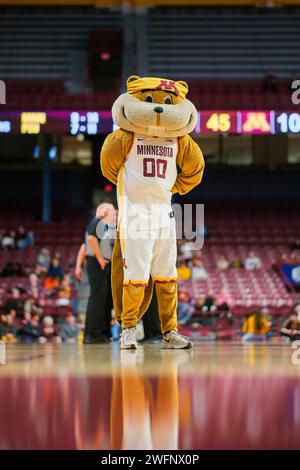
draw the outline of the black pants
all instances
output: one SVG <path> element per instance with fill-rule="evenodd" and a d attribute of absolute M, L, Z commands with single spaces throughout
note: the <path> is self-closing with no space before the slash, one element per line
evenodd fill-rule
<path fill-rule="evenodd" d="M 90 287 L 90 294 L 87 307 L 85 327 L 85 337 L 90 336 L 88 337 L 96 338 L 102 335 L 109 337 L 111 336 L 110 330 L 111 320 L 111 312 L 113 304 L 112 300 L 111 283 L 111 263 L 107 264 L 103 271 L 95 257 L 88 256 L 86 266 Z"/>
<path fill-rule="evenodd" d="M 280 335 L 284 337 L 288 337 L 291 341 L 300 340 L 300 334 L 291 335 L 291 334 L 280 332 Z"/>
<path fill-rule="evenodd" d="M 161 336 L 161 330 L 158 312 L 158 304 L 157 300 L 156 291 L 154 287 L 152 299 L 150 304 L 142 319 L 143 320 L 145 339 L 152 339 Z"/>

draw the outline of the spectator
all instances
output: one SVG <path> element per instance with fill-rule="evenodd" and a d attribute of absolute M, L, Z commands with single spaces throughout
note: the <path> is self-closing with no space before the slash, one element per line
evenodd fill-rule
<path fill-rule="evenodd" d="M 218 258 L 217 265 L 217 269 L 222 270 L 227 270 L 229 267 L 229 262 L 224 255 L 222 255 Z"/>
<path fill-rule="evenodd" d="M 57 333 L 57 331 L 55 327 L 53 318 L 50 316 L 45 316 L 43 319 L 41 332 L 41 336 L 39 338 L 39 342 L 43 344 L 49 342 L 59 343 L 61 342 L 61 338 L 60 337 Z"/>
<path fill-rule="evenodd" d="M 193 257 L 194 248 L 194 244 L 195 243 L 191 242 L 184 241 L 180 246 L 180 250 L 183 258 L 186 262 L 191 260 Z"/>
<path fill-rule="evenodd" d="M 39 282 L 39 278 L 37 274 L 35 272 L 31 272 L 28 277 L 28 280 L 26 284 L 26 292 L 31 295 L 33 291 L 36 291 L 37 289 L 38 293 L 41 289 L 40 283 Z"/>
<path fill-rule="evenodd" d="M 224 311 L 228 311 L 232 308 L 233 304 L 233 299 L 229 292 L 223 287 L 221 290 L 219 295 L 217 295 L 216 300 L 216 302 L 218 310 Z"/>
<path fill-rule="evenodd" d="M 63 276 L 63 272 L 60 259 L 56 257 L 52 261 L 50 267 L 48 271 L 48 276 L 52 278 L 53 279 L 57 279 L 62 280 Z"/>
<path fill-rule="evenodd" d="M 17 248 L 21 249 L 26 248 L 30 246 L 33 246 L 34 242 L 33 233 L 31 232 L 26 232 L 25 228 L 23 226 L 19 226 L 19 227 L 16 233 L 16 244 Z"/>
<path fill-rule="evenodd" d="M 40 330 L 39 321 L 38 317 L 32 317 L 31 313 L 29 311 L 25 311 L 24 316 L 19 329 L 18 336 L 21 340 L 22 342 L 27 343 L 25 344 L 30 343 L 34 341 L 37 341 L 40 335 Z"/>
<path fill-rule="evenodd" d="M 3 235 L 2 242 L 2 247 L 5 249 L 11 249 L 15 248 L 15 237 L 16 235 L 14 231 L 9 231 L 11 232 L 7 232 Z"/>
<path fill-rule="evenodd" d="M 12 294 L 10 299 L 8 299 L 5 305 L 5 313 L 9 313 L 13 310 L 15 311 L 17 316 L 19 317 L 22 315 L 23 307 L 23 303 L 20 298 L 20 291 L 17 287 L 12 289 Z"/>
<path fill-rule="evenodd" d="M 260 258 L 252 251 L 251 251 L 246 259 L 245 264 L 245 269 L 249 271 L 252 270 L 260 269 L 262 265 Z"/>
<path fill-rule="evenodd" d="M 69 273 L 65 273 L 63 277 L 62 283 L 61 286 L 61 290 L 62 290 L 64 294 L 63 295 L 70 297 L 71 293 L 72 281 L 71 276 Z"/>
<path fill-rule="evenodd" d="M 178 280 L 189 280 L 191 277 L 191 271 L 189 267 L 184 260 L 183 262 L 180 262 L 177 268 L 178 278 Z"/>
<path fill-rule="evenodd" d="M 70 277 L 69 275 L 65 275 L 63 279 L 59 290 L 58 293 L 57 305 L 63 306 L 64 305 L 68 305 L 70 304 L 71 292 L 71 286 Z"/>
<path fill-rule="evenodd" d="M 41 328 L 40 323 L 39 316 L 35 315 L 33 315 L 30 322 L 30 326 L 27 329 L 27 333 L 30 334 L 31 334 L 32 341 L 35 341 L 39 339 L 41 332 Z"/>
<path fill-rule="evenodd" d="M 41 275 L 45 275 L 49 270 L 51 262 L 50 254 L 48 249 L 43 247 L 37 257 L 36 264 L 36 269 L 38 274 Z"/>
<path fill-rule="evenodd" d="M 31 313 L 28 311 L 24 311 L 23 318 L 21 322 L 21 327 L 26 325 L 26 324 L 30 323 L 31 319 Z"/>
<path fill-rule="evenodd" d="M 203 304 L 204 306 L 205 298 L 203 297 L 199 297 L 195 300 L 194 304 L 196 313 L 198 313 L 199 314 L 202 310 Z"/>
<path fill-rule="evenodd" d="M 199 259 L 194 259 L 192 263 L 191 274 L 192 279 L 195 280 L 204 280 L 208 279 L 208 274 L 201 260 Z"/>
<path fill-rule="evenodd" d="M 205 297 L 203 306 L 202 307 L 202 311 L 207 312 L 212 312 L 216 310 L 216 306 L 215 301 L 216 301 L 213 289 L 209 288 Z"/>
<path fill-rule="evenodd" d="M 296 309 L 284 323 L 282 329 L 281 327 L 280 332 L 281 336 L 286 337 L 290 339 L 290 341 L 299 340 L 300 338 L 300 314 L 297 315 L 297 311 Z"/>
<path fill-rule="evenodd" d="M 187 292 L 183 291 L 184 290 L 179 290 L 178 303 L 178 320 L 179 324 L 184 325 L 188 323 L 192 316 L 195 310 L 194 306 L 190 303 L 191 299 Z"/>
<path fill-rule="evenodd" d="M 267 334 L 270 329 L 270 322 L 266 318 L 261 312 L 260 310 L 256 310 L 243 322 L 242 330 L 244 334 L 242 342 L 262 341 L 267 339 Z"/>
<path fill-rule="evenodd" d="M 53 258 L 55 258 L 59 260 L 61 263 L 61 253 L 59 251 L 55 251 L 54 254 Z"/>
<path fill-rule="evenodd" d="M 234 269 L 239 269 L 244 267 L 243 263 L 239 257 L 237 256 L 235 256 L 232 260 L 230 264 L 230 267 Z"/>
<path fill-rule="evenodd" d="M 63 277 L 63 271 L 60 262 L 61 261 L 57 258 L 53 258 L 51 264 L 44 282 L 44 286 L 46 289 L 50 289 L 58 287 Z"/>
<path fill-rule="evenodd" d="M 263 306 L 261 309 L 261 315 L 268 320 L 269 320 L 270 324 L 271 324 L 272 317 L 271 319 L 271 317 L 269 308 L 267 306 Z"/>
<path fill-rule="evenodd" d="M 40 317 L 43 314 L 43 310 L 40 302 L 42 301 L 41 296 L 37 288 L 33 288 L 31 292 L 31 296 L 25 301 L 24 306 L 24 311 L 32 313 L 30 314 L 32 315 L 36 315 Z"/>
<path fill-rule="evenodd" d="M 68 315 L 61 326 L 59 332 L 59 334 L 63 341 L 67 342 L 68 343 L 76 343 L 80 332 L 78 325 L 76 324 L 75 317 L 72 315 Z"/>
<path fill-rule="evenodd" d="M 15 322 L 14 316 L 10 314 L 2 316 L 0 327 L 0 339 L 6 343 L 15 343 L 18 330 L 17 326 Z"/>

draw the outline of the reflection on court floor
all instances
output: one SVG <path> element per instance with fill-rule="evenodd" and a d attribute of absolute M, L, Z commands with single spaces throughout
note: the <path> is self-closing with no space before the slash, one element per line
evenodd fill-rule
<path fill-rule="evenodd" d="M 7 365 L 0 366 L 0 449 L 300 449 L 300 367 L 291 363 L 291 349 L 289 345 L 253 345 L 245 347 L 234 344 L 200 344 L 192 351 L 162 351 L 156 346 L 145 346 L 136 351 L 120 351 L 115 346 L 12 346 L 7 348 Z"/>

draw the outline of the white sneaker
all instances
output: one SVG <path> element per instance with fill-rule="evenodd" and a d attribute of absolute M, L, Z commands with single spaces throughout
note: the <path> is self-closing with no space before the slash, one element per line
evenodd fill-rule
<path fill-rule="evenodd" d="M 132 327 L 130 328 L 126 328 L 122 330 L 121 337 L 121 349 L 137 349 L 138 345 L 137 346 L 136 331 L 136 327 Z"/>
<path fill-rule="evenodd" d="M 163 338 L 161 345 L 161 349 L 190 349 L 193 347 L 193 343 L 187 338 L 181 335 L 179 335 L 177 331 L 173 330 L 171 330 L 171 331 L 164 335 Z"/>

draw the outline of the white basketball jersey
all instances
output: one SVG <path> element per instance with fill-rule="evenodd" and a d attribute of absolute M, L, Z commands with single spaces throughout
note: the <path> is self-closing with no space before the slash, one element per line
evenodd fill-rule
<path fill-rule="evenodd" d="M 125 227 L 134 227 L 135 229 L 142 230 L 166 226 L 170 223 L 171 201 L 171 190 L 177 178 L 177 168 L 176 163 L 178 148 L 177 138 L 157 138 L 134 134 L 134 138 L 133 143 L 125 162 L 119 172 L 117 185 L 118 193 L 119 215 L 119 222 Z"/>

